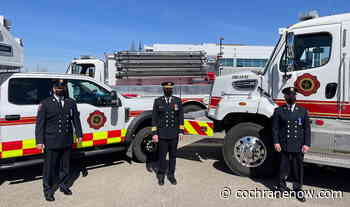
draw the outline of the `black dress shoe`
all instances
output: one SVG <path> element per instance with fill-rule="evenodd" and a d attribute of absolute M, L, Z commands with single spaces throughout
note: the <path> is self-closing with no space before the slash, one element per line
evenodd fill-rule
<path fill-rule="evenodd" d="M 152 166 L 151 163 L 146 163 L 146 168 L 148 172 L 153 172 Z"/>
<path fill-rule="evenodd" d="M 158 180 L 158 184 L 161 186 L 165 185 L 164 184 L 164 177 L 166 177 L 162 174 L 158 174 L 157 176 Z"/>
<path fill-rule="evenodd" d="M 62 188 L 61 186 L 60 191 L 62 192 L 66 195 L 72 195 L 72 191 L 68 188 Z"/>
<path fill-rule="evenodd" d="M 176 185 L 177 183 L 177 181 L 174 176 L 168 176 L 168 179 L 172 185 Z"/>
<path fill-rule="evenodd" d="M 164 184 L 164 178 L 162 179 L 158 179 L 158 184 L 161 186 L 165 185 Z"/>
<path fill-rule="evenodd" d="M 86 168 L 83 168 L 82 171 L 82 177 L 86 177 L 88 174 L 88 172 Z"/>
<path fill-rule="evenodd" d="M 51 194 L 49 195 L 45 195 L 45 200 L 50 202 L 55 201 L 55 199 L 53 195 Z"/>

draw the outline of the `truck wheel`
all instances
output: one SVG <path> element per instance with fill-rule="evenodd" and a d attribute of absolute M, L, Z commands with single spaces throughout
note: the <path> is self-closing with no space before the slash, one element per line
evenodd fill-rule
<path fill-rule="evenodd" d="M 184 113 L 185 113 L 197 111 L 203 110 L 203 108 L 197 105 L 186 105 L 186 107 L 185 105 L 183 109 Z"/>
<path fill-rule="evenodd" d="M 134 156 L 138 162 L 146 162 L 148 157 L 152 156 L 153 154 L 157 152 L 157 143 L 156 145 L 153 141 L 152 143 L 152 134 L 151 127 L 146 127 L 142 129 L 136 134 L 133 144 L 133 150 Z"/>
<path fill-rule="evenodd" d="M 238 124 L 230 129 L 226 135 L 224 140 L 223 151 L 223 155 L 226 165 L 235 173 L 242 176 L 253 177 L 266 177 L 274 175 L 277 170 L 277 164 L 276 153 L 274 152 L 272 140 L 268 135 L 269 133 L 265 130 L 263 126 L 253 123 L 247 122 L 249 123 L 242 123 Z"/>

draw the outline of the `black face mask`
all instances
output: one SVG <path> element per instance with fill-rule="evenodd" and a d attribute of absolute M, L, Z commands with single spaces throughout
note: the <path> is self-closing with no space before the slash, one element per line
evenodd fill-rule
<path fill-rule="evenodd" d="M 296 102 L 296 97 L 294 96 L 290 97 L 286 97 L 285 99 L 287 104 L 292 105 Z"/>
<path fill-rule="evenodd" d="M 64 96 L 65 94 L 65 90 L 55 90 L 55 92 L 54 92 L 56 96 Z"/>
<path fill-rule="evenodd" d="M 173 92 L 172 90 L 164 90 L 164 95 L 168 97 L 172 96 Z"/>

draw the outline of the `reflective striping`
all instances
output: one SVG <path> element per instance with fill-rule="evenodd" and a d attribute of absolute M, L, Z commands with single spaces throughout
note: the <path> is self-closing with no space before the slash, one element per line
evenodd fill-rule
<path fill-rule="evenodd" d="M 101 140 L 94 140 L 93 143 L 94 146 L 105 145 L 107 144 L 107 139 L 103 139 Z"/>
<path fill-rule="evenodd" d="M 28 155 L 41 154 L 43 151 L 36 148 L 32 148 L 30 149 L 23 149 L 23 156 Z"/>
<path fill-rule="evenodd" d="M 72 148 L 83 148 L 96 146 L 109 144 L 120 143 L 125 141 L 126 129 L 122 129 L 120 130 L 114 130 L 102 132 L 98 132 L 90 133 L 83 134 L 83 141 L 77 145 L 76 141 L 76 137 L 74 137 L 74 142 Z M 9 142 L 0 142 L 0 159 L 5 158 L 10 158 L 24 156 L 39 154 L 43 153 L 43 151 L 36 148 L 36 141 L 33 137 L 33 139 L 29 139 L 13 141 Z"/>
<path fill-rule="evenodd" d="M 127 130 L 125 129 L 121 129 L 121 133 L 122 137 L 125 137 L 126 135 Z"/>
<path fill-rule="evenodd" d="M 35 148 L 36 146 L 36 140 L 34 139 L 30 139 L 26 140 L 23 140 L 23 149 L 28 149 Z"/>
<path fill-rule="evenodd" d="M 21 148 L 20 150 L 16 150 L 4 151 L 2 153 L 2 158 L 7 158 L 16 157 L 23 156 L 23 151 Z"/>
<path fill-rule="evenodd" d="M 5 151 L 15 150 L 22 149 L 23 144 L 21 139 L 20 141 L 16 141 L 6 142 L 2 143 L 2 149 L 5 153 Z"/>
<path fill-rule="evenodd" d="M 93 133 L 93 140 L 97 140 L 106 139 L 108 136 L 108 132 L 95 132 L 97 133 Z"/>
<path fill-rule="evenodd" d="M 93 134 L 91 133 L 86 133 L 88 134 L 83 134 L 83 141 L 88 141 L 93 139 Z"/>
<path fill-rule="evenodd" d="M 185 131 L 189 134 L 191 134 L 196 135 L 197 133 L 197 132 L 191 124 L 189 120 L 184 120 L 185 129 L 186 129 Z"/>
<path fill-rule="evenodd" d="M 211 122 L 203 121 L 199 121 L 185 120 L 184 123 L 184 130 L 185 134 L 196 135 L 212 136 L 213 134 L 213 123 Z"/>
<path fill-rule="evenodd" d="M 122 133 L 122 131 L 120 130 L 114 130 L 112 131 L 108 131 L 108 136 L 106 137 L 111 138 L 120 137 Z"/>
<path fill-rule="evenodd" d="M 152 126 L 151 131 L 156 131 L 157 129 L 157 127 L 153 127 Z"/>
<path fill-rule="evenodd" d="M 205 127 L 206 130 L 204 132 L 205 135 L 209 136 L 213 136 L 213 125 L 211 125 L 207 122 L 198 122 L 198 125 L 201 127 Z"/>
<path fill-rule="evenodd" d="M 122 138 L 121 137 L 117 137 L 115 138 L 111 138 L 107 139 L 107 144 L 110 144 L 122 142 Z"/>
<path fill-rule="evenodd" d="M 93 145 L 93 141 L 84 141 L 82 142 L 78 144 L 77 143 L 77 148 L 79 148 L 92 147 Z"/>

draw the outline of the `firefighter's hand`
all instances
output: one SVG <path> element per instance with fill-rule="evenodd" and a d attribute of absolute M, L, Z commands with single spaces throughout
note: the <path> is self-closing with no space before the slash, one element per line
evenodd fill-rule
<path fill-rule="evenodd" d="M 80 136 L 78 139 L 77 137 L 77 142 L 78 144 L 82 142 L 83 140 L 82 136 L 81 138 Z"/>
<path fill-rule="evenodd" d="M 309 151 L 310 147 L 306 145 L 303 145 L 302 147 L 302 151 L 303 153 L 307 153 Z"/>
<path fill-rule="evenodd" d="M 274 144 L 275 149 L 277 152 L 281 152 L 281 148 L 280 144 Z"/>
<path fill-rule="evenodd" d="M 179 136 L 179 138 L 182 142 L 184 135 L 185 134 L 180 133 Z"/>
<path fill-rule="evenodd" d="M 158 142 L 158 135 L 153 135 L 152 137 L 152 141 L 156 143 Z"/>
<path fill-rule="evenodd" d="M 37 146 L 37 149 L 41 150 L 44 149 L 44 144 L 37 144 L 36 148 Z"/>

